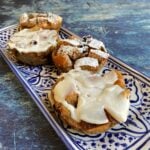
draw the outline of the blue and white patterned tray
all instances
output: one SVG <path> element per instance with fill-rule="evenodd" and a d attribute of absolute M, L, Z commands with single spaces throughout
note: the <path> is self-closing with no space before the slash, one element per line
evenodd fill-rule
<path fill-rule="evenodd" d="M 103 74 L 104 73 L 112 69 L 117 69 L 121 71 L 124 75 L 127 86 L 131 91 L 131 104 L 128 119 L 125 123 L 119 124 L 114 127 L 107 132 L 100 134 L 90 135 L 77 132 L 62 124 L 60 120 L 56 117 L 54 112 L 48 99 L 48 94 L 52 86 L 57 78 L 57 75 L 59 72 L 54 66 L 48 65 L 43 66 L 31 67 L 24 65 L 18 64 L 12 56 L 7 53 L 7 41 L 10 37 L 16 30 L 16 25 L 14 25 L 0 30 L 0 52 L 4 59 L 18 78 L 28 92 L 31 96 L 39 108 L 47 119 L 58 135 L 63 141 L 69 149 L 84 149 L 88 150 L 108 149 L 106 150 L 115 149 L 143 149 L 145 150 L 150 148 L 150 80 L 146 77 L 131 68 L 119 60 L 111 56 L 107 64 L 103 70 Z M 62 28 L 59 34 L 63 39 L 73 34 L 67 30 Z"/>

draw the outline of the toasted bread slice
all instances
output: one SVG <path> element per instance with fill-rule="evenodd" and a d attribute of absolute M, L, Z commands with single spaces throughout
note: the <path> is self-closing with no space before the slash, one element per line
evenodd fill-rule
<path fill-rule="evenodd" d="M 79 67 L 85 70 L 94 71 L 92 72 L 98 71 L 105 65 L 108 59 L 109 55 L 106 50 L 103 43 L 102 42 L 95 39 L 91 38 L 85 41 L 83 40 L 85 39 L 80 39 L 77 37 L 72 36 L 68 39 L 64 39 L 60 40 L 60 44 L 59 42 L 60 47 L 59 49 L 54 51 L 52 55 L 52 58 L 55 65 L 60 69 L 64 71 L 68 71 L 71 69 Z"/>
<path fill-rule="evenodd" d="M 55 14 L 48 12 L 50 13 L 25 13 L 20 16 L 19 23 L 20 30 L 24 29 L 25 28 L 39 28 L 48 29 L 55 30 L 59 31 L 62 25 L 62 19 L 63 21 L 62 17 L 59 16 Z"/>
<path fill-rule="evenodd" d="M 107 108 L 105 109 L 104 110 L 108 120 L 104 123 L 93 123 L 80 119 L 82 120 L 76 120 L 72 115 L 72 111 L 69 111 L 74 108 L 74 111 L 77 111 L 77 107 L 79 107 L 80 99 L 80 93 L 76 92 L 75 93 L 74 87 L 70 87 L 69 90 L 70 88 L 69 92 L 66 93 L 65 98 L 65 105 L 62 101 L 63 98 L 59 99 L 59 96 L 61 97 L 61 95 L 55 95 L 57 94 L 57 86 L 60 86 L 59 82 L 60 84 L 66 78 L 65 75 L 59 79 L 53 87 L 51 91 L 51 97 L 53 100 L 53 105 L 56 112 L 59 116 L 61 120 L 72 128 L 81 132 L 87 133 L 89 134 L 93 134 L 105 132 L 118 123 L 121 122 L 114 114 L 113 112 L 111 115 L 110 111 L 111 112 L 109 108 L 107 112 Z M 124 104 L 124 109 L 128 110 L 129 108 L 129 101 L 130 91 L 127 89 L 126 89 L 123 77 L 120 71 L 112 71 L 114 72 L 109 73 L 113 75 L 111 79 L 110 77 L 112 76 L 105 76 L 105 79 L 103 80 L 107 80 L 108 84 L 110 87 L 107 92 L 110 90 L 111 92 L 115 87 L 116 84 L 121 90 L 120 95 L 123 96 L 123 100 L 126 104 L 127 101 L 127 109 L 125 105 Z M 86 80 L 81 78 L 80 80 L 79 77 L 75 75 L 75 76 L 78 80 L 76 81 L 81 81 L 80 84 L 85 84 L 83 80 L 87 81 Z M 92 87 L 95 83 L 96 85 L 98 81 L 90 80 L 90 82 L 92 85 Z M 59 94 L 62 93 L 64 94 L 66 91 L 65 87 L 64 87 L 61 89 L 65 91 L 64 92 L 62 91 L 59 93 L 58 91 Z M 69 78 L 73 76 L 72 75 L 69 71 L 67 74 L 68 74 Z M 70 84 L 70 78 L 67 83 L 69 84 L 67 86 Z M 109 98 L 111 102 L 112 97 L 109 97 Z M 80 73 L 80 70 L 75 70 L 75 72 L 79 71 Z M 95 77 L 94 73 L 91 77 Z M 88 86 L 90 89 L 91 85 Z M 92 113 L 92 112 L 90 109 L 89 111 Z M 73 83 L 77 83 L 75 82 L 73 81 Z M 80 89 L 81 91 L 83 90 L 81 89 Z M 101 116 L 98 117 L 101 118 Z M 87 77 L 86 75 L 85 78 Z M 114 80 L 113 82 L 111 81 Z M 113 89 L 112 87 L 113 84 Z M 68 106 L 69 104 L 69 108 Z"/>
<path fill-rule="evenodd" d="M 56 30 L 52 30 L 42 29 L 33 31 L 29 29 L 24 29 L 18 32 L 17 32 L 13 35 L 12 36 L 8 42 L 9 49 L 12 51 L 17 60 L 23 63 L 31 65 L 38 65 L 47 64 L 52 51 L 56 49 L 57 49 L 59 38 L 58 32 Z"/>
<path fill-rule="evenodd" d="M 72 39 L 68 39 L 60 40 L 59 44 L 59 48 L 54 51 L 53 51 L 52 55 L 52 59 L 56 67 L 66 72 L 69 71 L 69 70 L 74 68 L 74 64 L 76 60 L 87 55 L 88 47 L 80 47 L 81 43 L 81 41 L 80 40 L 75 38 L 70 38 Z"/>

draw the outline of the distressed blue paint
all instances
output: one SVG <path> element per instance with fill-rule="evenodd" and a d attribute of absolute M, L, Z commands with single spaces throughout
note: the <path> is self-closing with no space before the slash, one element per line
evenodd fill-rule
<path fill-rule="evenodd" d="M 51 11 L 61 15 L 64 19 L 64 26 L 81 36 L 84 35 L 90 34 L 104 42 L 109 52 L 127 63 L 134 68 L 150 77 L 150 13 L 150 4 L 149 0 L 124 0 L 126 1 L 118 0 L 92 0 L 94 1 L 86 0 L 47 0 L 43 1 L 41 0 L 37 1 L 23 0 L 0 0 L 0 27 L 7 26 L 16 23 L 20 14 L 26 11 Z M 65 149 L 65 147 L 56 135 L 30 98 L 26 93 L 12 73 L 10 71 L 0 56 L 0 149 L 2 147 L 6 149 Z"/>

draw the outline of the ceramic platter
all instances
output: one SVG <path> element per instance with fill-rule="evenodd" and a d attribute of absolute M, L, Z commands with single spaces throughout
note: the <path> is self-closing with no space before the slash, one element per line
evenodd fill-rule
<path fill-rule="evenodd" d="M 119 60 L 111 56 L 106 66 L 103 68 L 102 73 L 104 73 L 112 69 L 116 69 L 120 70 L 123 74 L 125 78 L 125 82 L 127 86 L 131 91 L 131 104 L 129 113 L 127 121 L 125 123 L 119 124 L 112 128 L 108 131 L 104 133 L 100 134 L 90 135 L 77 132 L 62 124 L 55 114 L 48 99 L 48 94 L 52 86 L 57 78 L 59 71 L 55 67 L 51 65 L 39 66 L 35 67 L 24 65 L 17 63 L 13 57 L 8 54 L 7 45 L 7 41 L 10 37 L 16 30 L 16 25 L 15 25 L 0 29 L 0 51 L 2 56 L 11 69 L 18 78 L 39 108 L 58 135 L 66 145 L 69 150 L 73 149 L 86 150 L 92 150 L 105 149 L 109 150 L 122 149 L 142 149 L 146 150 L 150 148 L 150 79 L 144 76 L 138 72 L 128 66 Z M 63 28 L 61 28 L 60 35 L 63 39 L 68 37 L 73 34 L 67 30 Z"/>

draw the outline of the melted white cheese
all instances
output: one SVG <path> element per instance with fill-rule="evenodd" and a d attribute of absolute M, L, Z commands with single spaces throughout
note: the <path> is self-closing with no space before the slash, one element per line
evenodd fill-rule
<path fill-rule="evenodd" d="M 100 41 L 96 39 L 91 39 L 91 41 L 87 44 L 92 48 L 97 49 L 101 49 L 102 48 L 106 51 L 105 47 L 102 41 Z"/>
<path fill-rule="evenodd" d="M 20 18 L 20 23 L 23 24 L 23 23 L 27 23 L 29 18 L 27 13 L 23 13 Z"/>
<path fill-rule="evenodd" d="M 9 42 L 8 43 L 10 49 L 15 49 L 19 51 L 20 53 L 22 52 L 26 53 L 31 52 L 43 52 L 48 50 L 49 48 L 54 47 L 57 45 L 58 35 L 57 31 L 53 30 L 46 30 L 41 29 L 37 31 L 32 31 L 29 29 L 25 29 L 18 32 L 17 32 L 11 37 Z"/>
<path fill-rule="evenodd" d="M 84 58 L 77 59 L 74 65 L 74 68 L 80 68 L 81 66 L 85 66 L 98 67 L 99 65 L 98 60 L 94 58 L 90 57 L 82 57 Z"/>
<path fill-rule="evenodd" d="M 71 117 L 78 122 L 82 120 L 93 124 L 103 124 L 108 122 L 108 119 L 105 113 L 104 109 L 112 115 L 117 121 L 122 122 L 126 121 L 128 115 L 129 107 L 130 103 L 128 97 L 123 96 L 124 89 L 119 86 L 114 84 L 117 79 L 117 75 L 115 71 L 112 71 L 104 75 L 103 77 L 98 74 L 93 74 L 87 71 L 80 70 L 74 69 L 65 74 L 63 74 L 63 78 L 64 78 L 62 81 L 58 82 L 53 90 L 54 94 L 54 99 L 59 102 L 63 104 L 70 112 L 71 113 Z M 65 100 L 65 98 L 71 91 L 75 91 L 78 95 L 78 104 L 76 108 L 74 107 Z"/>

